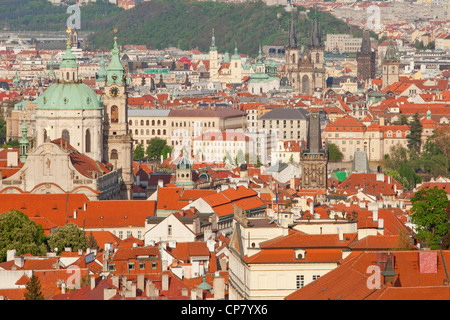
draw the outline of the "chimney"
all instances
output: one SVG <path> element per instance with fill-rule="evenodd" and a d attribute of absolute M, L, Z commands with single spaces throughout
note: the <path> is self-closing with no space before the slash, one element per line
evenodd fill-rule
<path fill-rule="evenodd" d="M 90 279 L 90 287 L 92 291 L 94 289 L 96 285 L 95 280 L 95 276 L 91 276 Z"/>
<path fill-rule="evenodd" d="M 16 250 L 14 249 L 10 250 L 7 250 L 7 261 L 15 260 L 14 259 L 16 254 Z"/>
<path fill-rule="evenodd" d="M 22 256 L 15 256 L 14 259 L 14 263 L 17 267 L 22 268 L 23 268 L 24 264 L 24 257 Z"/>
<path fill-rule="evenodd" d="M 167 272 L 163 272 L 162 275 L 162 286 L 161 290 L 164 291 L 169 289 L 169 274 Z"/>
<path fill-rule="evenodd" d="M 112 288 L 105 288 L 104 291 L 104 300 L 109 300 L 116 295 L 116 289 Z"/>
<path fill-rule="evenodd" d="M 142 292 L 143 292 L 145 288 L 144 285 L 144 275 L 143 273 L 139 273 L 137 276 L 137 289 L 141 291 Z"/>
<path fill-rule="evenodd" d="M 225 297 L 225 281 L 224 277 L 217 276 L 219 277 L 214 277 L 213 282 L 213 287 L 214 299 L 217 300 L 223 300 Z"/>
<path fill-rule="evenodd" d="M 119 276 L 114 275 L 111 277 L 112 283 L 112 285 L 116 287 L 118 290 L 119 288 Z"/>
<path fill-rule="evenodd" d="M 421 274 L 433 274 L 437 273 L 437 252 L 435 251 L 419 251 L 419 270 Z"/>

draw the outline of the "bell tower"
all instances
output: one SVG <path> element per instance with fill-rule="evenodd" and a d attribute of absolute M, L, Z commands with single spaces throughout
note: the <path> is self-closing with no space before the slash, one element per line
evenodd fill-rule
<path fill-rule="evenodd" d="M 128 106 L 127 102 L 128 98 L 127 87 L 126 71 L 120 60 L 120 52 L 117 46 L 117 35 L 114 38 L 114 46 L 112 50 L 112 58 L 106 70 L 106 79 L 103 96 L 102 96 L 104 107 L 104 124 L 103 129 L 104 141 L 103 160 L 113 165 L 115 170 L 122 169 L 122 175 L 123 187 L 121 191 L 121 197 L 124 199 L 131 199 L 131 189 L 134 178 L 132 168 L 132 150 L 133 140 L 128 128 Z M 117 33 L 116 28 L 113 32 Z"/>

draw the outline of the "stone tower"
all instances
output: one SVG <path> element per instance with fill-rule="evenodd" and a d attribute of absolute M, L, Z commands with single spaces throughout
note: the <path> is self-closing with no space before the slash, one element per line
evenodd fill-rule
<path fill-rule="evenodd" d="M 386 52 L 381 64 L 382 66 L 382 89 L 394 83 L 399 81 L 399 68 L 400 62 L 396 52 L 396 50 L 392 40 L 390 40 L 386 50 Z"/>
<path fill-rule="evenodd" d="M 361 48 L 356 57 L 357 61 L 357 76 L 364 80 L 369 80 L 375 78 L 375 52 L 371 50 L 371 47 L 369 33 L 367 30 L 364 30 L 363 33 Z"/>
<path fill-rule="evenodd" d="M 117 46 L 117 37 L 115 37 L 111 61 L 107 68 L 106 82 L 103 95 L 104 111 L 104 124 L 103 128 L 104 144 L 103 160 L 113 165 L 115 169 L 122 169 L 123 187 L 121 191 L 121 195 L 122 199 L 131 199 L 131 189 L 134 178 L 132 168 L 132 149 L 133 141 L 128 128 L 128 122 L 127 85 L 126 72 L 120 60 L 120 52 Z"/>
<path fill-rule="evenodd" d="M 309 114 L 309 120 L 307 140 L 307 147 L 301 149 L 300 160 L 302 168 L 302 176 L 301 185 L 302 189 L 310 189 L 327 188 L 327 175 L 328 153 L 327 148 L 322 148 L 321 130 L 320 126 L 321 118 L 321 113 L 320 112 L 314 112 Z"/>

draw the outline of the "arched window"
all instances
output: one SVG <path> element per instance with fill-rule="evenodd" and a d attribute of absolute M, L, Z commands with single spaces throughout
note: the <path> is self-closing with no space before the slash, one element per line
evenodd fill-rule
<path fill-rule="evenodd" d="M 319 59 L 320 61 L 319 57 L 319 53 L 316 53 L 316 63 L 319 63 Z"/>
<path fill-rule="evenodd" d="M 117 160 L 118 158 L 118 153 L 116 149 L 113 149 L 111 152 L 111 154 L 110 159 L 113 160 Z"/>
<path fill-rule="evenodd" d="M 85 152 L 87 153 L 91 152 L 91 137 L 90 130 L 88 129 L 86 130 L 85 139 Z"/>
<path fill-rule="evenodd" d="M 161 121 L 159 119 L 157 122 L 158 127 L 160 124 L 161 126 Z"/>
<path fill-rule="evenodd" d="M 139 130 L 135 129 L 135 135 L 138 135 L 138 131 Z"/>
<path fill-rule="evenodd" d="M 43 142 L 46 142 L 47 138 L 47 133 L 46 129 L 43 129 Z"/>
<path fill-rule="evenodd" d="M 166 129 L 163 130 L 163 135 L 166 135 Z"/>
<path fill-rule="evenodd" d="M 149 135 L 150 133 L 149 129 L 146 129 L 146 135 Z"/>
<path fill-rule="evenodd" d="M 146 124 L 148 127 L 149 124 L 149 120 L 146 120 Z"/>
<path fill-rule="evenodd" d="M 111 123 L 118 123 L 119 118 L 118 107 L 115 105 L 114 104 L 111 108 Z"/>
<path fill-rule="evenodd" d="M 155 135 L 155 129 L 152 130 L 152 135 Z"/>
<path fill-rule="evenodd" d="M 132 125 L 132 120 L 129 120 L 129 125 Z"/>
<path fill-rule="evenodd" d="M 144 126 L 144 120 L 141 120 L 140 122 L 141 126 Z"/>
<path fill-rule="evenodd" d="M 69 80 L 70 76 L 70 74 L 68 71 L 66 74 L 66 80 Z"/>
<path fill-rule="evenodd" d="M 70 135 L 68 130 L 66 129 L 65 128 L 62 132 L 62 138 L 68 142 L 66 143 L 70 143 Z"/>
<path fill-rule="evenodd" d="M 159 136 L 161 132 L 159 128 L 157 131 L 157 135 Z"/>
<path fill-rule="evenodd" d="M 141 136 L 142 135 L 144 135 L 144 130 L 142 128 L 140 131 Z"/>
<path fill-rule="evenodd" d="M 155 124 L 155 120 L 152 120 L 152 126 L 156 125 Z"/>
<path fill-rule="evenodd" d="M 166 124 L 166 120 L 163 120 L 163 124 L 165 127 Z"/>

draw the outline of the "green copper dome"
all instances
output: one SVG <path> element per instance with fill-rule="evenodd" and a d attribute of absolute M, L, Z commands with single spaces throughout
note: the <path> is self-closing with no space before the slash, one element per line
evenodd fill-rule
<path fill-rule="evenodd" d="M 231 60 L 240 60 L 241 58 L 239 54 L 238 53 L 238 49 L 236 44 L 235 46 L 234 53 L 231 57 Z"/>
<path fill-rule="evenodd" d="M 81 83 L 57 83 L 50 86 L 43 94 L 38 101 L 36 109 L 45 110 L 92 110 L 103 109 L 95 92 L 85 84 Z"/>

